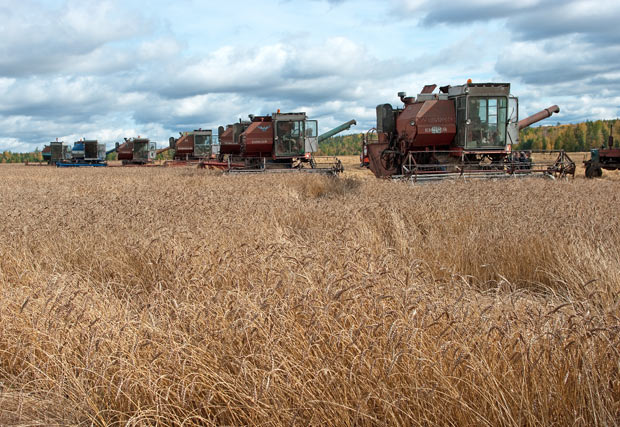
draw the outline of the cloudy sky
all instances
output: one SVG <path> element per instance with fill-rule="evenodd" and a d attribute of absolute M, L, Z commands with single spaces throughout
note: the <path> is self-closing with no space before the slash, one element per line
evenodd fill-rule
<path fill-rule="evenodd" d="M 460 2 L 444 0 L 274 0 L 250 1 L 152 0 L 148 2 L 133 0 L 0 0 L 0 150 L 28 151 L 56 138 L 71 142 L 83 137 L 109 143 L 131 136 L 146 136 L 163 146 L 168 137 L 193 128 L 214 128 L 252 114 L 268 114 L 275 111 L 305 111 L 319 120 L 320 132 L 355 117 L 359 124 L 351 131 L 364 131 L 373 126 L 377 103 L 398 104 L 397 91 L 416 95 L 424 84 L 457 85 L 467 80 L 512 82 L 512 93 L 519 97 L 521 117 L 556 103 L 563 109 L 552 123 L 620 117 L 620 1 L 585 0 L 471 0 Z"/>

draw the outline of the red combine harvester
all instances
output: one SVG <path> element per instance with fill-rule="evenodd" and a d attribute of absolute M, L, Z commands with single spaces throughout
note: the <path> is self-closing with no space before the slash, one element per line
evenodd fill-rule
<path fill-rule="evenodd" d="M 229 172 L 237 173 L 246 172 L 299 172 L 337 174 L 343 170 L 342 164 L 339 159 L 332 157 L 317 157 L 312 154 L 318 150 L 319 142 L 347 129 L 356 124 L 355 119 L 347 122 L 323 134 L 318 135 L 318 122 L 314 120 L 308 120 L 306 113 L 278 113 L 267 116 L 249 116 L 250 121 L 244 121 L 219 128 L 220 156 L 227 156 L 228 168 Z M 210 166 L 212 162 L 205 162 L 205 166 Z"/>
<path fill-rule="evenodd" d="M 437 85 L 427 85 L 417 97 L 407 97 L 404 92 L 397 94 L 404 105 L 400 108 L 393 108 L 389 103 L 377 106 L 377 127 L 366 134 L 360 164 L 366 163 L 377 177 L 388 177 L 418 180 L 436 180 L 451 177 L 486 178 L 542 174 L 549 176 L 559 176 L 574 175 L 575 163 L 562 151 L 547 152 L 555 156 L 547 163 L 532 160 L 531 152 L 512 153 L 512 146 L 518 144 L 519 130 L 559 112 L 559 107 L 553 106 L 523 120 L 518 120 L 518 99 L 510 95 L 510 83 L 469 83 L 463 85 L 441 87 L 438 93 L 433 93 Z"/>
<path fill-rule="evenodd" d="M 114 151 L 117 151 L 117 159 L 121 161 L 124 166 L 144 166 L 153 164 L 156 157 L 156 143 L 151 141 L 147 138 L 139 138 L 125 138 L 125 142 L 121 144 L 117 142 Z"/>
<path fill-rule="evenodd" d="M 608 141 L 608 148 L 592 149 L 590 150 L 591 154 L 590 160 L 584 161 L 585 171 L 585 176 L 588 178 L 602 177 L 602 170 L 616 170 L 620 169 L 620 148 L 614 148 L 614 139 L 612 135 L 613 131 L 613 126 L 610 127 L 610 135 Z"/>
<path fill-rule="evenodd" d="M 167 161 L 166 165 L 171 166 L 196 165 L 202 162 L 216 159 L 219 153 L 219 146 L 213 144 L 213 139 L 212 130 L 207 130 L 200 129 L 190 132 L 181 133 L 179 138 L 170 137 L 169 142 L 169 147 L 157 150 L 157 154 L 163 153 L 171 149 L 174 150 L 173 161 Z"/>

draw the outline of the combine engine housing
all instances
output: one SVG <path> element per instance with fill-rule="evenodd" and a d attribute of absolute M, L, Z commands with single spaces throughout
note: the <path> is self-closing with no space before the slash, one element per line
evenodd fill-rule
<path fill-rule="evenodd" d="M 225 127 L 220 126 L 218 129 L 220 150 L 220 155 L 241 156 L 241 134 L 250 126 L 251 122 L 249 121 L 240 121 L 238 123 L 230 124 Z"/>
<path fill-rule="evenodd" d="M 267 157 L 271 158 L 273 155 L 273 145 L 274 141 L 273 122 L 271 116 L 259 116 L 257 117 L 253 117 L 251 123 L 240 136 L 240 151 L 246 157 Z"/>

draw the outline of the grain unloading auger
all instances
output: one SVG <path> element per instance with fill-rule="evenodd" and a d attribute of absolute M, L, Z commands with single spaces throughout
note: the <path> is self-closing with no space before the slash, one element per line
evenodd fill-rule
<path fill-rule="evenodd" d="M 441 87 L 438 93 L 433 93 L 437 85 L 427 85 L 417 97 L 407 97 L 404 92 L 397 94 L 403 103 L 401 108 L 393 108 L 389 103 L 377 106 L 377 126 L 366 134 L 364 139 L 363 156 L 367 158 L 369 167 L 377 177 L 409 179 L 416 181 L 438 180 L 448 178 L 496 178 L 526 176 L 543 176 L 562 177 L 575 174 L 575 164 L 564 151 L 549 151 L 544 154 L 550 158 L 543 160 L 543 153 L 522 152 L 512 153 L 512 146 L 518 144 L 519 130 L 559 112 L 559 107 L 554 105 L 520 121 L 518 117 L 518 99 L 510 95 L 510 83 L 475 83 L 469 82 L 463 85 Z"/>
<path fill-rule="evenodd" d="M 218 128 L 220 144 L 219 159 L 202 163 L 204 167 L 220 167 L 225 155 L 226 170 L 230 173 L 315 173 L 336 175 L 344 170 L 341 161 L 335 157 L 323 156 L 314 156 L 320 142 L 345 130 L 356 124 L 354 119 L 318 136 L 318 122 L 307 118 L 306 113 L 278 113 L 266 116 L 249 116 L 249 120 Z"/>

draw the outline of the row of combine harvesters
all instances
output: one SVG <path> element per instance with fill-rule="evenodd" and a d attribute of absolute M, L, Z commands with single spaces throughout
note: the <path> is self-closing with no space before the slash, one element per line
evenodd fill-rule
<path fill-rule="evenodd" d="M 513 152 L 512 147 L 519 143 L 519 131 L 560 111 L 557 104 L 519 121 L 518 99 L 510 94 L 510 83 L 473 83 L 470 79 L 465 85 L 440 87 L 435 93 L 436 85 L 426 85 L 416 97 L 409 97 L 403 92 L 397 93 L 403 105 L 394 108 L 390 103 L 376 106 L 377 125 L 364 134 L 360 164 L 369 168 L 377 177 L 423 181 L 451 178 L 494 178 L 528 176 L 574 177 L 576 165 L 563 149 L 540 152 Z M 270 115 L 262 116 L 249 115 L 247 119 L 218 128 L 217 145 L 211 130 L 197 130 L 180 134 L 179 138 L 170 138 L 168 147 L 157 150 L 155 143 L 143 138 L 131 138 L 107 152 L 95 141 L 79 141 L 70 152 L 61 142 L 51 143 L 47 148 L 49 163 L 59 166 L 105 165 L 105 155 L 115 151 L 124 166 L 153 165 L 157 154 L 170 150 L 174 151 L 173 159 L 163 164 L 169 166 L 195 165 L 199 167 L 222 169 L 232 173 L 283 172 L 308 172 L 337 174 L 344 169 L 338 158 L 315 156 L 320 142 L 355 125 L 355 120 L 351 120 L 319 136 L 317 121 L 308 119 L 305 113 L 278 113 Z M 615 149 L 611 138 L 609 149 L 593 150 L 591 159 L 585 162 L 587 177 L 601 176 L 602 170 L 620 168 L 620 149 Z"/>
<path fill-rule="evenodd" d="M 219 128 L 218 143 L 214 142 L 212 130 L 204 130 L 200 129 L 190 132 L 181 133 L 179 138 L 170 137 L 169 146 L 158 150 L 155 143 L 146 138 L 128 138 L 122 143 L 117 143 L 113 149 L 106 151 L 105 146 L 94 140 L 82 140 L 74 143 L 72 150 L 62 141 L 52 142 L 43 149 L 43 158 L 47 163 L 62 167 L 107 166 L 106 157 L 115 151 L 122 166 L 184 166 L 193 165 L 202 168 L 222 169 L 232 173 L 291 172 L 322 173 L 336 175 L 344 170 L 341 161 L 335 157 L 315 156 L 320 142 L 349 128 L 357 123 L 351 120 L 329 131 L 318 135 L 318 120 L 310 120 L 305 113 L 278 113 L 264 116 L 249 115 L 249 120 L 243 120 Z M 170 150 L 174 152 L 172 159 L 160 164 L 155 163 L 158 154 L 162 154 Z"/>

